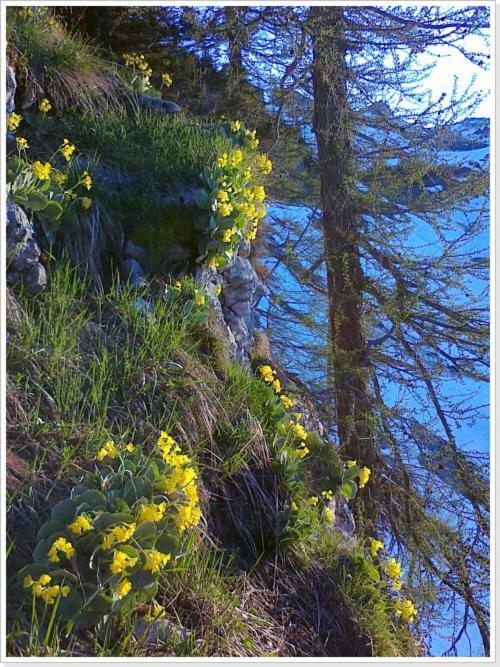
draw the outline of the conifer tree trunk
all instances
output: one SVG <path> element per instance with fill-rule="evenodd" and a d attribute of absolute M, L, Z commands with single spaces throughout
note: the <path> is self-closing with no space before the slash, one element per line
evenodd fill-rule
<path fill-rule="evenodd" d="M 366 373 L 366 353 L 362 319 L 361 274 L 357 249 L 361 218 L 353 206 L 350 194 L 349 177 L 352 160 L 352 134 L 347 101 L 348 74 L 342 9 L 338 7 L 312 7 L 310 15 L 313 50 L 314 131 L 317 139 L 320 176 L 324 239 L 326 256 L 332 366 L 335 388 L 336 416 L 340 445 L 344 454 L 367 465 L 372 464 L 376 455 L 369 424 L 370 404 Z"/>

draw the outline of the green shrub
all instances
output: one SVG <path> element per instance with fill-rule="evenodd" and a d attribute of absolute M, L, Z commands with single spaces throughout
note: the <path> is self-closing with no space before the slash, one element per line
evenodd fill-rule
<path fill-rule="evenodd" d="M 57 604 L 56 617 L 76 628 L 94 627 L 106 616 L 129 614 L 141 603 L 153 601 L 158 589 L 158 577 L 165 566 L 179 555 L 181 533 L 196 526 L 201 518 L 196 481 L 197 475 L 188 457 L 180 452 L 180 448 L 167 433 L 162 432 L 153 455 L 147 457 L 142 449 L 131 444 L 117 445 L 109 440 L 97 454 L 96 471 L 86 476 L 83 483 L 74 487 L 68 499 L 59 502 L 52 508 L 50 519 L 41 526 L 33 554 L 34 563 L 23 568 L 18 574 L 18 584 L 31 593 L 36 603 L 47 605 Z"/>

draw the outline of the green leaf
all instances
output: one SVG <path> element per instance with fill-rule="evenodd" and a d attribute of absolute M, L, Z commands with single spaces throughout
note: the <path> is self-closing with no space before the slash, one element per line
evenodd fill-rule
<path fill-rule="evenodd" d="M 130 576 L 129 578 L 131 582 L 134 589 L 143 589 L 147 586 L 149 586 L 156 581 L 156 577 L 149 571 L 142 569 L 136 573 Z"/>
<path fill-rule="evenodd" d="M 52 200 L 47 202 L 46 207 L 42 210 L 40 210 L 39 215 L 45 219 L 49 223 L 58 221 L 61 217 L 64 211 L 63 208 L 59 202 Z"/>
<path fill-rule="evenodd" d="M 357 486 L 355 482 L 351 480 L 352 481 L 345 482 L 342 486 L 340 492 L 349 500 L 353 499 L 355 495 L 357 490 Z"/>
<path fill-rule="evenodd" d="M 64 621 L 69 621 L 76 617 L 81 611 L 83 604 L 83 600 L 77 591 L 73 587 L 69 594 L 65 597 L 61 597 L 57 612 L 60 619 Z"/>
<path fill-rule="evenodd" d="M 104 510 L 106 509 L 106 498 L 100 491 L 96 490 L 88 490 L 79 496 L 78 501 L 80 503 L 87 503 L 89 507 L 95 510 L 101 509 Z"/>
<path fill-rule="evenodd" d="M 200 208 L 204 209 L 208 208 L 209 197 L 207 191 L 202 189 L 197 189 L 194 193 L 194 197 L 196 205 Z"/>
<path fill-rule="evenodd" d="M 157 536 L 157 529 L 155 524 L 151 521 L 146 521 L 141 523 L 140 523 L 135 532 L 133 538 L 144 548 L 152 548 L 155 544 Z"/>
<path fill-rule="evenodd" d="M 74 547 L 78 554 L 82 554 L 84 553 L 88 554 L 93 552 L 96 547 L 100 544 L 100 534 L 95 532 L 96 531 L 92 531 L 77 539 L 74 544 Z"/>
<path fill-rule="evenodd" d="M 52 508 L 51 515 L 52 520 L 61 522 L 66 525 L 73 521 L 77 514 L 77 504 L 74 500 L 70 499 L 66 499 L 58 503 Z"/>
<path fill-rule="evenodd" d="M 35 548 L 33 552 L 33 559 L 35 563 L 42 565 L 49 565 L 49 562 L 47 558 L 47 554 L 48 550 L 52 544 L 56 536 L 52 536 L 49 540 L 45 539 L 40 541 Z"/>
<path fill-rule="evenodd" d="M 57 532 L 60 533 L 66 531 L 66 525 L 60 521 L 50 519 L 43 524 L 40 528 L 37 534 L 37 542 L 41 540 L 49 538 L 52 535 Z"/>
<path fill-rule="evenodd" d="M 150 481 L 144 477 L 139 477 L 128 480 L 123 490 L 123 499 L 130 504 L 132 504 L 142 497 L 150 499 L 152 494 L 152 486 Z"/>
<path fill-rule="evenodd" d="M 44 210 L 47 206 L 49 201 L 45 195 L 35 189 L 31 189 L 26 192 L 25 201 L 24 205 L 32 210 L 32 211 L 37 212 Z"/>
<path fill-rule="evenodd" d="M 167 553 L 171 554 L 173 557 L 180 553 L 181 547 L 181 542 L 179 538 L 174 535 L 167 533 L 163 533 L 158 539 L 156 543 L 156 549 L 161 552 L 166 554 Z"/>
<path fill-rule="evenodd" d="M 358 476 L 360 472 L 360 468 L 357 464 L 353 466 L 344 470 L 342 476 L 343 482 L 346 482 L 352 480 L 357 476 Z"/>
<path fill-rule="evenodd" d="M 94 528 L 100 531 L 105 530 L 111 526 L 121 523 L 130 523 L 134 520 L 131 514 L 118 512 L 117 513 L 103 512 L 94 519 L 93 524 Z"/>

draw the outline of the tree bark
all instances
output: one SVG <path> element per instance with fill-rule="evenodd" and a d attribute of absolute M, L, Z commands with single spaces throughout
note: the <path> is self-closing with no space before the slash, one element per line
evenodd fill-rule
<path fill-rule="evenodd" d="M 328 304 L 332 360 L 331 364 L 334 376 L 337 429 L 341 448 L 344 454 L 366 465 L 373 464 L 376 454 L 370 422 L 370 400 L 367 377 L 367 351 L 363 332 L 362 309 L 362 276 L 358 254 L 357 242 L 360 232 L 361 215 L 353 207 L 349 184 L 352 160 L 352 134 L 348 104 L 348 72 L 344 28 L 343 9 L 338 7 L 311 7 L 310 16 L 313 51 L 314 130 L 317 141 L 321 191 L 321 206 L 327 270 Z"/>

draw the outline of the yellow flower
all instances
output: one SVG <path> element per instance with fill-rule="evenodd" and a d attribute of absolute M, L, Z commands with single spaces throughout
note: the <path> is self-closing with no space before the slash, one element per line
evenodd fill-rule
<path fill-rule="evenodd" d="M 222 241 L 225 243 L 231 241 L 231 239 L 233 235 L 233 230 L 231 229 L 226 229 L 223 234 Z"/>
<path fill-rule="evenodd" d="M 231 167 L 237 167 L 242 161 L 243 163 L 243 153 L 238 147 L 236 150 L 231 153 Z"/>
<path fill-rule="evenodd" d="M 125 451 L 130 452 L 128 453 L 132 453 L 135 451 L 135 447 L 132 443 L 128 443 L 125 447 Z"/>
<path fill-rule="evenodd" d="M 113 441 L 108 441 L 99 451 L 96 457 L 98 461 L 102 461 L 103 459 L 107 457 L 111 459 L 115 459 L 118 455 L 118 451 L 115 446 Z"/>
<path fill-rule="evenodd" d="M 137 557 L 132 557 L 128 556 L 125 552 L 119 550 L 115 550 L 113 554 L 113 561 L 110 565 L 110 571 L 114 574 L 118 574 L 124 572 L 129 568 L 133 567 L 136 563 L 138 559 Z"/>
<path fill-rule="evenodd" d="M 30 574 L 25 576 L 23 580 L 23 585 L 25 589 L 32 586 L 35 584 L 41 586 L 48 584 L 52 579 L 50 575 L 44 574 L 40 575 L 39 580 L 34 580 Z"/>
<path fill-rule="evenodd" d="M 92 523 L 83 515 L 79 515 L 73 522 L 68 525 L 69 530 L 76 535 L 81 535 L 93 529 Z"/>
<path fill-rule="evenodd" d="M 205 296 L 201 290 L 196 289 L 195 292 L 194 297 L 196 305 L 200 306 L 204 306 L 206 301 L 206 297 Z"/>
<path fill-rule="evenodd" d="M 276 375 L 276 371 L 272 369 L 272 367 L 268 365 L 263 365 L 258 367 L 258 369 L 257 369 L 264 380 L 265 382 L 270 383 L 274 382 L 275 378 L 273 377 Z"/>
<path fill-rule="evenodd" d="M 146 550 L 145 553 L 146 558 L 146 562 L 143 569 L 151 571 L 154 574 L 158 573 L 162 567 L 163 567 L 168 563 L 171 558 L 171 554 L 166 554 L 156 550 Z"/>
<path fill-rule="evenodd" d="M 258 201 L 262 201 L 265 199 L 266 195 L 265 191 L 263 186 L 258 186 L 254 187 L 253 192 L 252 191 L 254 198 Z"/>
<path fill-rule="evenodd" d="M 47 113 L 52 107 L 52 106 L 47 98 L 44 98 L 40 103 L 38 107 L 39 111 L 43 113 Z"/>
<path fill-rule="evenodd" d="M 8 131 L 15 131 L 18 127 L 22 119 L 21 115 L 14 113 L 12 113 L 8 116 L 7 121 L 7 127 Z"/>
<path fill-rule="evenodd" d="M 25 150 L 29 148 L 29 144 L 27 140 L 25 138 L 21 137 L 17 137 L 16 139 L 16 143 L 19 150 Z"/>
<path fill-rule="evenodd" d="M 75 550 L 71 543 L 63 537 L 58 537 L 53 543 L 49 550 L 47 555 L 50 562 L 55 563 L 60 562 L 60 558 L 59 553 L 63 553 L 68 559 L 75 555 Z"/>
<path fill-rule="evenodd" d="M 220 284 L 215 287 L 214 292 L 215 296 L 219 296 L 220 295 L 222 290 L 222 286 Z"/>
<path fill-rule="evenodd" d="M 264 175 L 268 175 L 272 170 L 272 163 L 269 159 L 266 154 L 261 154 L 256 157 L 256 164 L 260 167 L 261 171 Z"/>
<path fill-rule="evenodd" d="M 363 467 L 360 472 L 359 479 L 359 488 L 363 488 L 365 486 L 369 479 L 371 474 L 371 470 L 367 467 Z"/>
<path fill-rule="evenodd" d="M 334 494 L 332 490 L 325 490 L 321 492 L 322 497 L 326 500 L 329 501 L 333 500 Z"/>
<path fill-rule="evenodd" d="M 280 381 L 279 379 L 276 379 L 272 382 L 272 386 L 275 392 L 279 394 L 281 391 L 281 386 Z"/>
<path fill-rule="evenodd" d="M 93 201 L 91 198 L 87 197 L 82 197 L 81 200 L 82 207 L 87 210 L 87 209 L 91 208 Z"/>
<path fill-rule="evenodd" d="M 334 514 L 333 509 L 332 509 L 328 507 L 324 509 L 323 515 L 326 522 L 331 523 L 332 523 L 334 518 Z"/>
<path fill-rule="evenodd" d="M 52 181 L 59 185 L 63 185 L 67 180 L 67 175 L 60 172 L 54 171 L 52 174 Z"/>
<path fill-rule="evenodd" d="M 87 188 L 87 190 L 90 190 L 92 186 L 92 179 L 88 172 L 88 171 L 85 170 L 82 175 L 81 180 L 83 186 Z"/>
<path fill-rule="evenodd" d="M 291 430 L 296 437 L 302 439 L 300 440 L 304 440 L 306 439 L 308 435 L 306 429 L 300 424 L 292 420 L 289 424 Z"/>
<path fill-rule="evenodd" d="M 222 203 L 218 208 L 219 211 L 222 217 L 226 217 L 230 215 L 233 210 L 233 206 L 231 204 L 227 203 Z"/>
<path fill-rule="evenodd" d="M 376 557 L 378 553 L 379 550 L 384 548 L 384 544 L 383 542 L 373 538 L 370 538 L 370 552 L 372 557 Z"/>
<path fill-rule="evenodd" d="M 405 599 L 403 600 L 397 600 L 395 604 L 396 610 L 396 616 L 401 617 L 401 619 L 410 623 L 414 621 L 417 615 L 417 611 L 413 604 L 410 600 Z"/>
<path fill-rule="evenodd" d="M 136 529 L 137 525 L 135 522 L 128 524 L 122 524 L 111 528 L 105 536 L 101 546 L 103 550 L 110 548 L 113 544 L 127 541 L 134 533 Z"/>
<path fill-rule="evenodd" d="M 240 121 L 235 121 L 230 123 L 230 128 L 232 132 L 237 132 L 241 129 L 241 125 Z"/>
<path fill-rule="evenodd" d="M 304 442 L 302 442 L 300 446 L 295 451 L 297 455 L 301 458 L 304 458 L 310 451 L 308 447 L 306 446 Z"/>
<path fill-rule="evenodd" d="M 283 393 L 280 397 L 281 403 L 282 401 L 283 407 L 287 410 L 293 408 L 296 404 L 295 400 L 289 397 L 284 394 Z"/>
<path fill-rule="evenodd" d="M 51 166 L 49 162 L 44 163 L 44 164 L 39 161 L 35 161 L 31 166 L 33 172 L 36 177 L 41 180 L 46 180 L 50 178 Z"/>
<path fill-rule="evenodd" d="M 170 74 L 168 73 L 163 73 L 162 76 L 162 82 L 165 87 L 170 87 L 172 84 L 172 78 Z"/>
<path fill-rule="evenodd" d="M 401 564 L 394 558 L 390 558 L 384 567 L 384 571 L 388 576 L 389 578 L 394 579 L 400 579 L 402 575 L 402 568 Z"/>
<path fill-rule="evenodd" d="M 217 193 L 217 200 L 221 203 L 228 202 L 229 200 L 229 196 L 228 192 L 222 189 L 219 189 Z"/>
<path fill-rule="evenodd" d="M 184 532 L 187 528 L 191 527 L 195 527 L 199 522 L 201 518 L 201 511 L 197 505 L 193 506 L 192 504 L 188 504 L 179 508 L 178 512 L 174 519 L 178 529 L 180 532 Z"/>
<path fill-rule="evenodd" d="M 223 153 L 217 160 L 216 165 L 217 163 L 217 166 L 222 168 L 227 166 L 228 162 L 228 155 L 227 153 Z"/>
<path fill-rule="evenodd" d="M 355 460 L 349 460 L 351 461 L 347 461 L 346 464 L 347 468 L 349 469 L 357 465 L 357 461 Z"/>
<path fill-rule="evenodd" d="M 73 144 L 70 143 L 68 139 L 65 138 L 61 147 L 60 150 L 63 156 L 66 160 L 66 161 L 70 161 L 72 155 L 76 148 Z"/>
<path fill-rule="evenodd" d="M 115 595 L 117 599 L 121 599 L 127 595 L 130 591 L 132 589 L 132 585 L 130 581 L 125 577 L 121 582 L 120 581 L 114 590 Z"/>
<path fill-rule="evenodd" d="M 319 499 L 317 496 L 313 496 L 309 498 L 307 502 L 310 506 L 314 506 L 313 507 L 317 505 L 319 501 Z"/>
<path fill-rule="evenodd" d="M 293 511 L 298 511 L 298 507 L 296 503 L 294 502 L 296 501 L 292 501 L 290 506 Z"/>
<path fill-rule="evenodd" d="M 166 503 L 164 502 L 158 503 L 160 504 L 154 503 L 148 506 L 141 506 L 137 519 L 138 523 L 146 521 L 152 521 L 157 522 L 161 521 L 166 510 Z"/>
<path fill-rule="evenodd" d="M 152 602 L 153 606 L 144 616 L 144 619 L 149 622 L 154 620 L 160 618 L 165 615 L 165 608 L 157 602 L 154 598 Z"/>
<path fill-rule="evenodd" d="M 399 581 L 395 581 L 393 582 L 392 583 L 392 587 L 393 589 L 398 591 L 401 590 L 402 586 L 402 583 Z"/>

